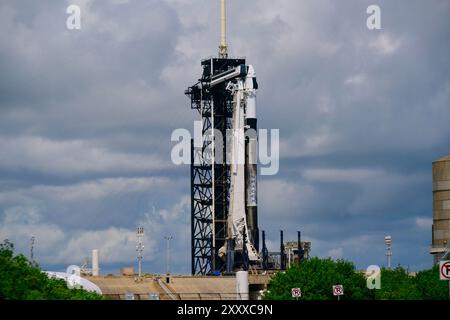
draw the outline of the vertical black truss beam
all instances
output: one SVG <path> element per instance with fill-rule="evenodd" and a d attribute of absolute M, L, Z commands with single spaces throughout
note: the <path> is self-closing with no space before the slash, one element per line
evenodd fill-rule
<path fill-rule="evenodd" d="M 298 249 L 297 247 L 298 253 L 298 263 L 300 263 L 302 262 L 304 253 L 301 242 L 301 231 L 298 231 Z"/>
<path fill-rule="evenodd" d="M 286 258 L 284 241 L 283 232 L 281 229 L 280 234 L 280 269 L 282 270 L 286 270 Z"/>
<path fill-rule="evenodd" d="M 208 156 L 208 148 L 210 148 L 211 141 L 207 139 L 203 139 L 201 146 L 195 146 L 193 139 L 191 142 L 192 158 L 191 169 L 191 192 L 192 204 L 191 221 L 192 225 L 191 229 L 192 259 L 192 273 L 195 275 L 204 275 L 212 272 L 212 262 L 211 258 L 213 254 L 212 249 L 212 223 L 213 219 L 212 214 L 212 168 Z M 211 113 L 211 104 L 206 101 L 201 101 L 202 125 L 202 135 L 205 136 L 211 128 L 211 124 L 210 119 L 207 115 Z"/>
<path fill-rule="evenodd" d="M 268 268 L 268 250 L 266 246 L 265 237 L 265 232 L 263 229 L 262 234 L 262 266 L 263 270 L 267 270 Z"/>
<path fill-rule="evenodd" d="M 195 140 L 191 139 L 191 156 L 190 160 L 191 160 L 190 164 L 191 190 L 191 235 L 195 234 L 195 219 L 194 210 L 195 206 L 194 201 L 194 193 L 195 195 L 194 188 L 194 157 L 195 159 L 194 152 L 194 141 Z M 191 240 L 191 271 L 194 276 L 195 273 L 195 239 L 192 235 Z"/>

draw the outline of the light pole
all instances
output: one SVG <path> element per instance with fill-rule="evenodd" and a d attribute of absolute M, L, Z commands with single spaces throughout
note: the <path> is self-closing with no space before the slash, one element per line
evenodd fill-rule
<path fill-rule="evenodd" d="M 138 227 L 136 232 L 137 240 L 137 244 L 136 249 L 137 253 L 138 265 L 138 280 L 141 281 L 142 279 L 142 265 L 143 255 L 143 251 L 145 247 L 143 244 L 144 230 L 144 228 L 142 227 Z"/>
<path fill-rule="evenodd" d="M 165 236 L 164 239 L 167 240 L 166 255 L 166 274 L 169 275 L 170 273 L 170 240 L 174 239 L 173 238 L 173 236 L 169 235 L 171 236 Z"/>
<path fill-rule="evenodd" d="M 34 263 L 34 250 L 35 240 L 35 236 L 32 236 L 30 240 L 30 262 Z"/>
<path fill-rule="evenodd" d="M 390 235 L 386 235 L 384 239 L 385 240 L 386 248 L 387 266 L 388 269 L 391 269 L 391 261 L 392 253 L 391 249 L 392 245 L 392 238 Z"/>

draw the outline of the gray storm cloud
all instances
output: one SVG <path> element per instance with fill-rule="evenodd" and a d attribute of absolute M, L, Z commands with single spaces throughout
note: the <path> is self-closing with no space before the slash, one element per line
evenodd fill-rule
<path fill-rule="evenodd" d="M 7 1 L 0 3 L 0 238 L 12 238 L 21 252 L 27 252 L 29 237 L 37 235 L 36 257 L 43 266 L 61 268 L 81 261 L 95 245 L 100 248 L 107 269 L 132 263 L 134 255 L 134 228 L 141 223 L 146 227 L 148 248 L 145 267 L 154 272 L 164 272 L 164 235 L 171 234 L 175 237 L 173 250 L 179 255 L 172 268 L 177 272 L 189 272 L 189 167 L 176 167 L 170 162 L 171 132 L 177 128 L 193 129 L 195 115 L 183 93 L 201 75 L 200 59 L 216 54 L 218 42 L 218 1 L 203 0 L 71 1 Z M 260 229 L 266 230 L 273 250 L 277 247 L 278 231 L 285 228 L 287 238 L 295 239 L 295 230 L 302 229 L 304 238 L 313 240 L 313 255 L 351 258 L 360 267 L 383 263 L 383 236 L 388 233 L 394 237 L 394 262 L 420 269 L 431 264 L 428 249 L 431 239 L 431 161 L 450 152 L 450 81 L 448 71 L 450 60 L 450 5 L 448 1 L 376 1 L 382 11 L 382 30 L 366 29 L 366 9 L 373 1 L 287 1 L 231 1 L 229 5 L 229 35 L 231 55 L 245 57 L 255 66 L 260 86 L 258 97 L 258 120 L 261 128 L 280 128 L 280 173 L 274 177 L 260 177 Z M 82 30 L 72 31 L 66 29 L 66 6 L 78 4 L 82 11 Z"/>

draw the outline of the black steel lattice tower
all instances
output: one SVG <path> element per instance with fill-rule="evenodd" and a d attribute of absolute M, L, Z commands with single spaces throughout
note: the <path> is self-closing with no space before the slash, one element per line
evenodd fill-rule
<path fill-rule="evenodd" d="M 209 274 L 213 271 L 224 271 L 226 262 L 218 256 L 218 250 L 225 244 L 227 233 L 227 219 L 229 200 L 230 176 L 230 170 L 226 160 L 228 150 L 226 148 L 226 131 L 231 128 L 231 124 L 233 105 L 233 98 L 231 92 L 225 89 L 225 84 L 220 84 L 211 88 L 209 85 L 210 77 L 245 64 L 245 59 L 212 58 L 203 60 L 201 64 L 203 68 L 202 76 L 196 84 L 188 88 L 185 93 L 191 98 L 191 109 L 197 110 L 201 116 L 202 126 L 202 140 L 201 145 L 194 145 L 194 138 L 191 142 L 191 243 L 192 247 L 191 258 L 191 268 L 192 274 L 199 275 Z M 219 142 L 220 136 L 213 138 L 212 129 L 220 131 L 222 140 Z M 212 149 L 222 146 L 222 152 L 215 153 Z"/>

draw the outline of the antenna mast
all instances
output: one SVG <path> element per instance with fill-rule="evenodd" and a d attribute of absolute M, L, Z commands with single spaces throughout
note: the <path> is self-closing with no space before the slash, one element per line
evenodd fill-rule
<path fill-rule="evenodd" d="M 35 240 L 35 236 L 32 236 L 30 240 L 30 262 L 34 263 L 34 252 Z"/>
<path fill-rule="evenodd" d="M 142 265 L 144 246 L 143 242 L 144 234 L 144 228 L 142 227 L 138 227 L 136 231 L 137 241 L 136 249 L 137 253 L 138 265 L 138 276 L 137 280 L 142 282 Z"/>
<path fill-rule="evenodd" d="M 219 58 L 227 58 L 228 56 L 228 46 L 226 38 L 226 5 L 225 0 L 221 0 L 221 28 L 220 40 L 219 51 Z"/>

